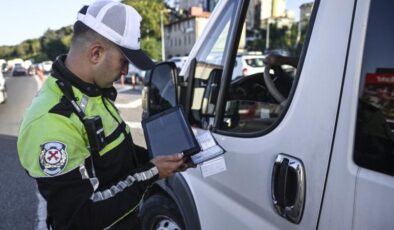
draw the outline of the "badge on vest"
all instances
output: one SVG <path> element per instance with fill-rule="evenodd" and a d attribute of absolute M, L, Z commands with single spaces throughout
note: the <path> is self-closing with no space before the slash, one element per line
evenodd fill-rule
<path fill-rule="evenodd" d="M 49 176 L 53 176 L 57 175 L 61 172 L 62 172 L 65 167 L 67 163 L 67 158 L 66 145 L 60 142 L 48 142 L 42 145 L 41 146 L 41 152 L 39 162 L 40 160 L 40 166 L 44 173 Z"/>

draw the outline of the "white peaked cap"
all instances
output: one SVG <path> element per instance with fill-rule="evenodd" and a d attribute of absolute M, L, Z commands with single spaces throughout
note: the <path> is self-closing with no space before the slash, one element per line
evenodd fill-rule
<path fill-rule="evenodd" d="M 139 14 L 133 7 L 111 0 L 98 0 L 88 6 L 85 6 L 79 11 L 77 20 L 81 22 L 99 34 L 116 44 L 122 51 L 125 57 L 132 63 L 140 69 L 147 70 L 154 67 L 154 63 L 140 48 L 140 37 L 141 39 L 140 25 L 142 18 Z"/>

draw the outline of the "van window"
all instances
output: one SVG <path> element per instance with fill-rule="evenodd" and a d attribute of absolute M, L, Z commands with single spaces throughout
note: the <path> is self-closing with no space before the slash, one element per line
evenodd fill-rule
<path fill-rule="evenodd" d="M 293 85 L 296 71 L 294 67 L 288 66 L 270 66 L 270 78 L 275 86 L 276 95 L 282 95 L 283 100 L 278 100 L 267 87 L 264 81 L 263 73 L 266 66 L 262 60 L 270 54 L 284 55 L 297 62 L 304 44 L 314 3 L 309 0 L 302 0 L 297 4 L 286 7 L 285 1 L 273 10 L 272 5 L 261 5 L 260 1 L 250 1 L 245 22 L 241 23 L 243 27 L 238 44 L 234 45 L 229 42 L 231 28 L 236 19 L 236 10 L 240 8 L 242 1 L 227 1 L 225 9 L 216 21 L 204 43 L 196 55 L 196 67 L 187 71 L 194 71 L 194 79 L 192 80 L 190 121 L 193 126 L 208 128 L 213 125 L 216 118 L 216 109 L 221 83 L 224 63 L 229 57 L 233 49 L 237 49 L 233 67 L 230 86 L 227 90 L 227 97 L 224 102 L 225 106 L 224 117 L 217 121 L 218 129 L 236 134 L 250 134 L 261 133 L 273 125 L 277 121 L 285 107 L 290 101 L 289 95 Z"/>
<path fill-rule="evenodd" d="M 192 125 L 207 128 L 214 123 L 216 101 L 219 88 L 219 83 L 222 76 L 223 64 L 224 58 L 227 52 L 226 47 L 228 47 L 229 30 L 235 19 L 236 11 L 239 1 L 229 1 L 225 7 L 227 9 L 224 13 L 220 15 L 212 29 L 209 33 L 210 35 L 205 42 L 204 46 L 200 49 L 196 56 L 197 63 L 195 69 L 194 77 L 193 81 L 192 104 L 190 113 Z"/>
<path fill-rule="evenodd" d="M 394 88 L 394 20 L 391 20 L 394 5 L 394 1 L 377 0 L 371 2 L 366 34 L 363 57 L 360 90 L 357 117 L 354 153 L 354 160 L 359 166 L 394 176 Z M 381 35 L 384 31 L 384 36 Z"/>
<path fill-rule="evenodd" d="M 292 5 L 288 2 L 274 8 L 269 5 L 264 6 L 258 1 L 250 1 L 245 23 L 238 47 L 236 60 L 237 64 L 233 71 L 232 81 L 228 90 L 225 106 L 225 111 L 221 123 L 221 130 L 225 131 L 229 134 L 255 136 L 261 135 L 271 127 L 283 115 L 282 113 L 291 101 L 290 94 L 291 90 L 296 87 L 295 82 L 297 64 L 300 57 L 311 21 L 311 17 L 314 4 L 313 0 L 300 1 L 300 5 Z M 274 86 L 274 90 L 266 85 L 268 84 L 264 78 L 264 71 L 267 67 L 263 60 L 272 55 L 283 56 L 287 58 L 294 66 L 288 65 L 279 65 L 275 64 L 270 66 L 269 75 L 269 79 Z M 281 97 L 277 97 L 279 92 Z"/>

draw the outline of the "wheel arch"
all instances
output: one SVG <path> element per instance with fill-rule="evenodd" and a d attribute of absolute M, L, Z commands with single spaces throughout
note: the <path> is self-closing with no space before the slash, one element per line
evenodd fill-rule
<path fill-rule="evenodd" d="M 175 203 L 179 210 L 182 216 L 183 221 L 187 230 L 200 230 L 201 228 L 199 217 L 193 196 L 186 181 L 183 176 L 179 172 L 173 176 L 164 180 L 159 181 L 149 188 L 148 192 L 144 199 L 144 201 L 148 199 L 151 195 L 160 194 L 164 195 L 168 197 Z"/>

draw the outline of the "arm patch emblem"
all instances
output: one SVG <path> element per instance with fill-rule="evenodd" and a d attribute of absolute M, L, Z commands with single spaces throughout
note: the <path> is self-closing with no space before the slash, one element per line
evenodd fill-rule
<path fill-rule="evenodd" d="M 44 173 L 49 176 L 54 176 L 60 174 L 66 166 L 68 158 L 67 159 L 66 145 L 60 142 L 48 142 L 42 145 L 41 146 L 41 153 L 39 159 L 40 166 Z"/>

